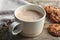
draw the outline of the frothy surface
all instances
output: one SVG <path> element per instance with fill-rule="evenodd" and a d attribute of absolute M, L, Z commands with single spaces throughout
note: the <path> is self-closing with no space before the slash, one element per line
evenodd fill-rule
<path fill-rule="evenodd" d="M 18 12 L 16 13 L 16 17 L 21 20 L 26 21 L 33 21 L 41 18 L 42 16 L 42 14 L 36 11 L 32 10 L 23 10 L 25 11 Z"/>

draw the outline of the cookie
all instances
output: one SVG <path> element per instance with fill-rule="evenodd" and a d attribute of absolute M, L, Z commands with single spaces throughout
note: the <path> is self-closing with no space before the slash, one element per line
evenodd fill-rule
<path fill-rule="evenodd" d="M 54 22 L 59 23 L 60 21 L 60 10 L 59 9 L 55 9 L 57 10 L 54 10 L 54 12 L 50 14 L 50 19 Z"/>
<path fill-rule="evenodd" d="M 51 24 L 53 25 L 49 25 L 48 30 L 48 32 L 54 36 L 59 37 L 60 37 L 60 24 Z"/>
<path fill-rule="evenodd" d="M 53 6 L 49 6 L 45 7 L 45 8 L 47 15 L 48 18 L 52 20 L 51 21 L 55 22 L 56 23 L 60 23 L 60 9 L 57 8 Z"/>
<path fill-rule="evenodd" d="M 52 12 L 53 14 L 55 7 L 53 6 L 49 6 L 45 7 L 45 9 L 48 17 Z"/>

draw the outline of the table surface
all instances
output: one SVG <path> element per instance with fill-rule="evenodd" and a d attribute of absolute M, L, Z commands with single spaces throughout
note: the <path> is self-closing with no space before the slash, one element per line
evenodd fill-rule
<path fill-rule="evenodd" d="M 48 26 L 53 23 L 47 18 L 46 19 L 45 24 L 42 32 L 38 37 L 30 38 L 24 37 L 19 34 L 15 36 L 12 35 L 8 30 L 9 26 L 7 27 L 2 26 L 3 29 L 0 30 L 0 40 L 60 40 L 60 37 L 55 37 L 49 34 L 47 30 Z M 14 18 L 13 12 L 14 14 L 14 12 L 10 10 L 8 11 L 4 11 L 0 12 L 0 19 L 1 22 L 0 23 L 4 21 L 1 21 L 2 20 L 7 19 L 7 18 L 13 20 Z M 1 28 L 1 24 L 0 26 Z M 7 16 L 8 17 L 6 17 L 6 16 Z"/>

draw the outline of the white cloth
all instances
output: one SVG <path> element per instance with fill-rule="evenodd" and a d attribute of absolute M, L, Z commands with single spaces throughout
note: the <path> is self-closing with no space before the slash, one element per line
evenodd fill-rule
<path fill-rule="evenodd" d="M 0 0 L 0 10 L 14 10 L 18 7 L 23 4 L 26 4 L 24 2 L 15 0 Z"/>

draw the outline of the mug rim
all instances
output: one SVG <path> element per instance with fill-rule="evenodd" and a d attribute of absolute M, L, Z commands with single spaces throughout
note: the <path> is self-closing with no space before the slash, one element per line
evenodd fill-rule
<path fill-rule="evenodd" d="M 19 7 L 14 11 L 14 15 L 17 19 L 22 21 L 25 22 L 37 22 L 41 20 L 44 20 L 42 19 L 46 16 L 46 12 L 44 8 L 40 5 L 39 6 L 34 4 L 26 4 L 28 5 L 23 5 Z M 16 11 L 20 8 L 26 6 L 32 6 L 30 5 L 35 6 L 42 8 L 42 9 L 44 12 L 43 16 L 39 19 L 38 20 L 30 21 L 25 21 L 20 19 L 16 17 Z"/>

